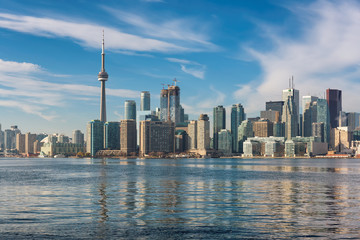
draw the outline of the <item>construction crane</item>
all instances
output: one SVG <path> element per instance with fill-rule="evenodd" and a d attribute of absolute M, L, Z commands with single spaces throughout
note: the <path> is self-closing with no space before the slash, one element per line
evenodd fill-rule
<path fill-rule="evenodd" d="M 175 77 L 173 81 L 175 82 L 175 87 L 178 81 L 179 83 L 180 81 L 179 82 Z"/>

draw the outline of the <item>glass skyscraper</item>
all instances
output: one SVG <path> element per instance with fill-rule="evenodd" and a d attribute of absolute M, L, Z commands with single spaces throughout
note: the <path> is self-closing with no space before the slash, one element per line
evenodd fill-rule
<path fill-rule="evenodd" d="M 254 137 L 253 126 L 252 122 L 248 120 L 244 120 L 238 128 L 238 140 L 237 140 L 239 143 L 239 153 L 243 153 L 243 144 L 248 137 Z"/>
<path fill-rule="evenodd" d="M 132 100 L 126 100 L 125 103 L 125 118 L 123 119 L 128 120 L 136 120 L 136 102 Z"/>
<path fill-rule="evenodd" d="M 319 99 L 316 101 L 317 115 L 317 121 L 315 122 L 320 123 L 320 122 L 324 123 L 324 141 L 328 143 L 329 143 L 330 135 L 330 117 L 328 105 L 326 99 Z"/>
<path fill-rule="evenodd" d="M 140 111 L 150 111 L 150 93 L 147 91 L 142 91 L 141 94 Z"/>
<path fill-rule="evenodd" d="M 225 109 L 221 104 L 213 109 L 213 146 L 216 151 L 218 148 L 218 134 L 222 129 L 226 129 L 226 111 Z"/>
<path fill-rule="evenodd" d="M 104 145 L 105 149 L 112 150 L 120 150 L 120 122 L 106 122 L 104 125 Z"/>
<path fill-rule="evenodd" d="M 332 128 L 334 128 L 338 127 L 338 120 L 339 114 L 342 110 L 342 92 L 341 90 L 333 89 L 327 89 L 326 92 L 326 98 L 329 110 L 330 122 L 331 129 Z"/>
<path fill-rule="evenodd" d="M 292 137 L 294 137 L 298 136 L 298 124 L 299 116 L 296 114 L 298 113 L 296 105 L 293 94 L 289 94 L 287 97 L 287 102 L 286 100 L 283 109 L 282 122 L 284 123 L 285 127 L 285 139 L 287 139 L 291 140 Z"/>
<path fill-rule="evenodd" d="M 238 128 L 245 119 L 246 117 L 243 106 L 240 104 L 233 104 L 231 110 L 231 125 L 232 145 L 232 151 L 237 153 L 238 152 L 239 152 L 238 130 Z"/>
<path fill-rule="evenodd" d="M 72 143 L 77 144 L 84 144 L 84 134 L 79 130 L 74 130 L 73 132 L 73 136 Z"/>
<path fill-rule="evenodd" d="M 104 149 L 104 122 L 103 122 L 99 120 L 93 120 L 87 124 L 87 152 L 88 152 L 92 155 L 90 156 L 95 156 L 96 152 Z"/>
<path fill-rule="evenodd" d="M 173 85 L 168 87 L 168 89 L 163 89 L 161 90 L 160 99 L 160 119 L 163 121 L 169 121 L 169 120 L 175 123 L 175 125 L 180 122 L 181 109 L 180 108 L 180 88 L 177 86 L 173 86 Z"/>

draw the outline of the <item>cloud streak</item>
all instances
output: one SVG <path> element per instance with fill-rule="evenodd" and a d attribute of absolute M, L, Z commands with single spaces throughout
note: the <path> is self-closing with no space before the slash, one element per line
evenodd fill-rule
<path fill-rule="evenodd" d="M 137 31 L 139 34 L 163 40 L 170 40 L 192 51 L 215 51 L 219 50 L 219 47 L 210 42 L 207 32 L 207 27 L 203 21 L 200 25 L 198 19 L 184 18 L 166 18 L 164 22 L 164 18 L 156 19 L 150 19 L 149 15 L 144 15 L 136 14 L 116 9 L 109 8 L 104 6 L 103 8 L 115 17 L 121 21 L 131 25 L 132 29 Z"/>
<path fill-rule="evenodd" d="M 98 87 L 79 84 L 65 84 L 50 82 L 41 79 L 42 75 L 53 75 L 42 70 L 40 66 L 30 63 L 20 63 L 11 61 L 7 61 L 0 59 L 0 106 L 9 107 L 14 107 L 19 109 L 26 113 L 34 114 L 46 120 L 51 120 L 57 117 L 57 116 L 48 112 L 54 107 L 58 107 L 62 108 L 67 106 L 69 100 L 79 100 L 82 98 L 88 100 L 98 96 L 100 93 L 100 88 Z M 136 91 L 124 89 L 107 89 L 107 95 L 110 96 L 132 98 L 138 97 L 140 93 Z"/>
<path fill-rule="evenodd" d="M 185 60 L 186 59 L 170 58 L 165 58 L 170 62 L 179 63 L 182 71 L 195 77 L 200 79 L 204 79 L 205 75 L 206 66 L 193 61 Z"/>
<path fill-rule="evenodd" d="M 36 17 L 12 14 L 0 13 L 0 28 L 4 28 L 19 32 L 40 36 L 51 38 L 53 37 L 70 38 L 74 39 L 80 45 L 88 47 L 99 48 L 102 30 L 104 29 L 106 35 L 106 39 L 107 48 L 118 50 L 152 52 L 172 52 L 187 51 L 191 50 L 185 47 L 164 41 L 148 38 L 126 33 L 114 28 L 101 26 L 90 22 L 83 22 L 67 21 L 43 17 Z"/>
<path fill-rule="evenodd" d="M 281 33 L 278 28 L 264 24 L 260 27 L 266 28 L 267 37 L 275 45 L 270 51 L 261 51 L 250 48 L 246 49 L 261 66 L 263 71 L 263 81 L 255 81 L 248 84 L 239 86 L 238 90 L 234 92 L 234 98 L 243 100 L 247 103 L 249 111 L 255 113 L 264 108 L 264 102 L 270 100 L 281 100 L 281 90 L 287 88 L 287 81 L 291 75 L 295 75 L 295 87 L 300 90 L 301 95 L 313 94 L 322 96 L 326 88 L 344 89 L 343 100 L 344 105 L 350 107 L 344 111 L 358 111 L 357 97 L 360 90 L 360 84 L 358 80 L 360 76 L 359 64 L 360 60 L 360 24 L 360 3 L 353 1 L 340 2 L 324 1 L 318 1 L 307 6 L 289 6 L 301 23 L 300 29 L 305 29 L 294 36 L 287 36 Z"/>

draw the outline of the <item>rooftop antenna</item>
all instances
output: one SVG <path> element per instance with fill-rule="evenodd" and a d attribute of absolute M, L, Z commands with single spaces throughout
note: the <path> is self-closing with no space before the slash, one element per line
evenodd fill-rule
<path fill-rule="evenodd" d="M 291 78 L 289 78 L 289 90 L 291 87 Z"/>
<path fill-rule="evenodd" d="M 292 75 L 292 88 L 294 88 L 294 77 Z"/>
<path fill-rule="evenodd" d="M 175 77 L 173 81 L 175 82 L 175 87 L 178 81 L 179 83 L 180 81 L 179 82 Z"/>

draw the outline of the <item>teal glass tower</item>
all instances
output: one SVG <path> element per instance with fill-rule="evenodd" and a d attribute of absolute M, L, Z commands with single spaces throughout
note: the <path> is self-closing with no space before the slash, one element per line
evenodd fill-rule
<path fill-rule="evenodd" d="M 105 149 L 112 150 L 120 150 L 120 122 L 106 122 L 104 125 L 104 145 Z"/>
<path fill-rule="evenodd" d="M 240 148 L 239 149 L 238 132 L 238 128 L 245 119 L 246 117 L 243 106 L 240 104 L 233 104 L 231 110 L 231 125 L 232 145 L 232 152 L 237 153 L 239 152 Z"/>
<path fill-rule="evenodd" d="M 140 110 L 141 111 L 150 111 L 150 92 L 148 91 L 142 91 L 141 93 Z"/>
<path fill-rule="evenodd" d="M 87 151 L 92 155 L 90 156 L 95 156 L 97 151 L 102 150 L 103 150 L 104 146 L 104 124 L 102 121 L 98 120 L 93 120 L 87 124 Z"/>
<path fill-rule="evenodd" d="M 222 129 L 226 129 L 226 111 L 225 109 L 221 104 L 213 109 L 213 146 L 215 150 L 218 150 L 218 134 Z"/>
<path fill-rule="evenodd" d="M 316 116 L 317 114 L 317 121 L 315 122 L 320 123 L 320 122 L 324 123 L 324 131 L 323 129 L 324 135 L 324 141 L 328 143 L 329 143 L 330 137 L 330 123 L 331 125 L 330 118 L 330 114 L 328 104 L 326 99 L 318 99 L 316 102 L 317 107 L 317 111 Z"/>
<path fill-rule="evenodd" d="M 136 120 L 136 102 L 132 100 L 126 100 L 125 103 L 125 119 L 128 120 Z"/>

